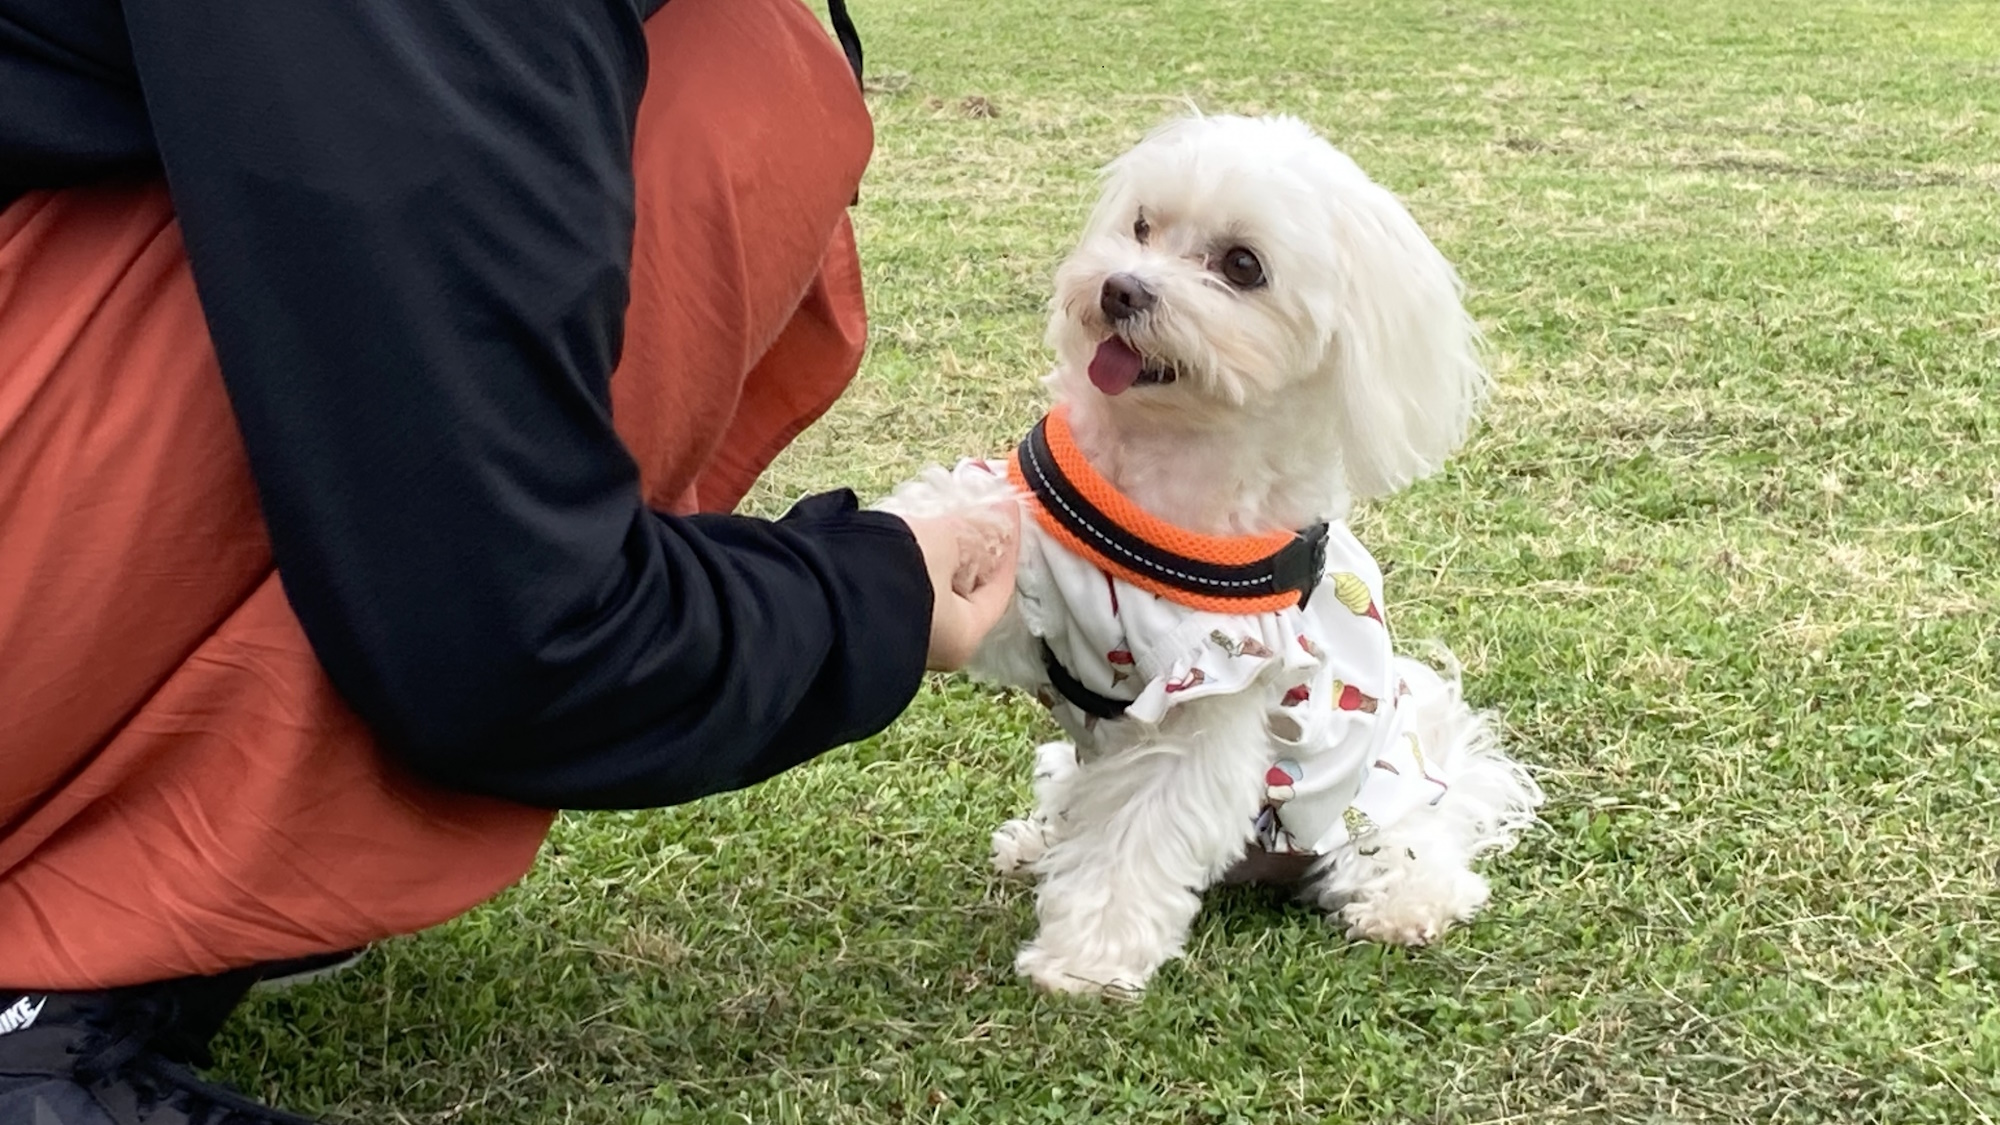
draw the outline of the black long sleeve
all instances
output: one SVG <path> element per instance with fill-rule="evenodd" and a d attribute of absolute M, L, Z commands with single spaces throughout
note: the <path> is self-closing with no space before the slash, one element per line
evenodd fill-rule
<path fill-rule="evenodd" d="M 130 68 L 176 210 L 287 594 L 332 681 L 394 753 L 442 784 L 548 806 L 640 808 L 748 784 L 887 724 L 916 691 L 932 609 L 921 556 L 905 526 L 832 493 L 774 523 L 733 517 L 668 518 L 641 504 L 635 467 L 610 426 L 608 383 L 620 349 L 633 218 L 630 141 L 647 66 L 639 6 L 619 0 L 293 0 L 124 0 Z M 103 0 L 0 0 L 0 28 L 34 18 L 103 32 Z M 37 56 L 0 31 L 0 93 L 33 92 L 37 75 L 64 70 L 61 51 Z M 131 123 L 76 101 L 74 128 L 119 141 Z M 45 137 L 63 126 L 38 120 L 36 137 L 0 135 L 0 152 L 47 159 Z"/>

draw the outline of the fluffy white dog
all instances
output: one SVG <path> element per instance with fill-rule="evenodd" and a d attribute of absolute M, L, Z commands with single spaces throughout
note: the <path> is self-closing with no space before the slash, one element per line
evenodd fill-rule
<path fill-rule="evenodd" d="M 1296 119 L 1213 116 L 1172 121 L 1114 163 L 1080 244 L 1058 271 L 1048 341 L 1059 357 L 1047 381 L 1056 403 L 1011 459 L 931 469 L 883 503 L 912 516 L 1020 504 L 1023 549 L 1013 609 L 974 659 L 974 675 L 1035 691 L 1075 741 L 1039 749 L 1034 813 L 994 833 L 995 865 L 1038 879 L 1039 934 L 1019 953 L 1017 968 L 1046 990 L 1134 992 L 1181 949 L 1204 889 L 1228 879 L 1287 880 L 1343 922 L 1350 936 L 1420 946 L 1483 906 L 1490 891 L 1470 865 L 1481 853 L 1510 847 L 1543 798 L 1527 770 L 1501 753 L 1488 720 L 1462 702 L 1456 676 L 1391 651 L 1378 568 L 1343 523 L 1355 500 L 1391 494 L 1432 471 L 1461 443 L 1486 386 L 1476 327 L 1461 305 L 1458 276 L 1394 196 Z"/>

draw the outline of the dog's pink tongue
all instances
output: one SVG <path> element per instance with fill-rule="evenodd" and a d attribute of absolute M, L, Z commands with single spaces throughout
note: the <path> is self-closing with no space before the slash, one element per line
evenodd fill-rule
<path fill-rule="evenodd" d="M 1088 374 L 1094 386 L 1104 394 L 1115 396 L 1130 388 L 1139 377 L 1143 364 L 1142 357 L 1121 338 L 1113 334 L 1100 345 L 1088 367 Z"/>

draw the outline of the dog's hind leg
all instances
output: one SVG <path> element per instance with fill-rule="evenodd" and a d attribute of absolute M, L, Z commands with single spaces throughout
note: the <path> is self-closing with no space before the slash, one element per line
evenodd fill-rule
<path fill-rule="evenodd" d="M 1436 804 L 1418 807 L 1388 825 L 1341 845 L 1319 868 L 1308 895 L 1343 924 L 1350 938 L 1413 946 L 1427 945 L 1456 923 L 1468 920 L 1489 900 L 1488 883 L 1471 866 L 1484 853 L 1507 850 L 1532 822 L 1544 795 L 1526 768 L 1504 755 L 1487 717 L 1463 703 L 1456 680 L 1443 678 L 1424 665 L 1402 659 L 1398 668 L 1412 692 L 1402 705 L 1409 710 L 1409 728 L 1423 751 L 1428 768 L 1449 786 Z"/>

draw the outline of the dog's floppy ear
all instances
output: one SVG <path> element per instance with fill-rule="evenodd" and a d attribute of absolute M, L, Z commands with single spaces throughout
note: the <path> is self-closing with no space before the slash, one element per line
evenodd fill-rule
<path fill-rule="evenodd" d="M 1345 468 L 1350 490 L 1359 498 L 1387 495 L 1431 473 L 1461 444 L 1488 385 L 1478 328 L 1462 305 L 1459 276 L 1395 196 L 1370 180 L 1343 155 L 1339 186 L 1323 199 L 1331 214 L 1338 277 L 1330 358 L 1336 365 Z"/>

